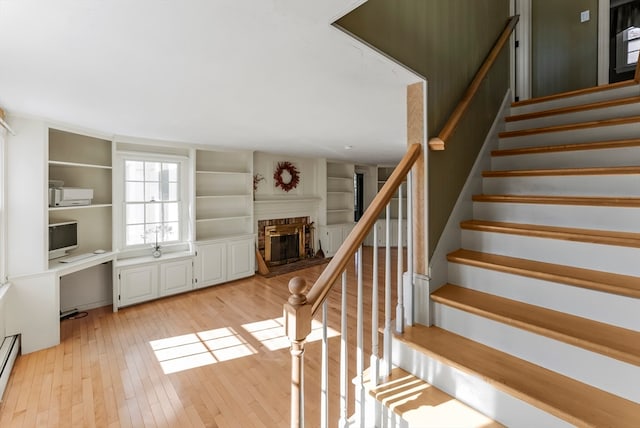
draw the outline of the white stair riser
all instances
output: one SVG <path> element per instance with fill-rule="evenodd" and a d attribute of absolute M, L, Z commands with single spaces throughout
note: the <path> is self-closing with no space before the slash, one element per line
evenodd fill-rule
<path fill-rule="evenodd" d="M 565 131 L 555 131 L 515 137 L 500 138 L 498 147 L 501 149 L 512 149 L 517 148 L 546 146 L 560 144 L 570 144 L 588 142 L 593 142 L 620 139 L 628 139 L 637 138 L 640 133 L 640 123 L 633 123 L 610 126 L 606 126 Z"/>
<path fill-rule="evenodd" d="M 575 346 L 477 315 L 444 305 L 435 303 L 435 323 L 442 328 L 543 367 L 633 401 L 640 402 L 640 389 L 635 382 L 620 382 L 620 379 L 640 379 L 640 367 L 636 366 Z"/>
<path fill-rule="evenodd" d="M 594 150 L 584 150 L 530 154 L 503 156 L 496 156 L 492 157 L 492 170 L 513 170 L 536 169 L 565 168 L 607 167 L 640 165 L 640 147 L 623 148 Z"/>
<path fill-rule="evenodd" d="M 558 108 L 592 103 L 596 102 L 624 98 L 640 95 L 640 85 L 630 86 L 592 93 L 579 95 L 571 97 L 567 97 L 548 101 L 514 107 L 511 108 L 510 115 L 515 115 L 541 111 Z"/>
<path fill-rule="evenodd" d="M 567 196 L 640 197 L 640 174 L 619 174 L 617 175 L 570 175 L 536 176 L 483 177 L 483 194 L 489 194 Z"/>
<path fill-rule="evenodd" d="M 616 326 L 633 330 L 640 331 L 640 316 L 638 316 L 638 299 L 593 290 L 575 286 L 559 283 L 462 264 L 449 262 L 448 277 L 449 283 L 463 286 L 467 288 L 530 304 Z"/>
<path fill-rule="evenodd" d="M 481 220 L 555 226 L 627 232 L 640 232 L 640 208 L 568 205 L 540 204 L 489 202 L 473 202 L 473 219 Z"/>
<path fill-rule="evenodd" d="M 640 103 L 633 103 L 631 104 L 594 109 L 582 111 L 528 119 L 506 122 L 505 130 L 510 131 L 551 126 L 610 119 L 640 115 Z"/>
<path fill-rule="evenodd" d="M 541 427 L 550 428 L 572 427 L 572 425 L 544 411 L 501 391 L 479 378 L 451 367 L 422 353 L 416 351 L 395 340 L 393 340 L 393 363 L 408 371 L 493 419 L 507 426 L 523 428 L 537 428 Z"/>
<path fill-rule="evenodd" d="M 606 245 L 572 241 L 524 236 L 503 233 L 483 232 L 472 230 L 462 230 L 462 247 L 471 250 L 484 252 L 551 263 L 635 276 L 640 276 L 640 248 Z"/>

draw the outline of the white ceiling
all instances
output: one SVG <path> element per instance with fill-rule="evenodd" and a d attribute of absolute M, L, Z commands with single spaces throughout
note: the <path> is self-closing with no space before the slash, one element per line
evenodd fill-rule
<path fill-rule="evenodd" d="M 406 147 L 405 85 L 419 81 L 416 76 L 329 25 L 363 0 L 0 0 L 0 105 L 10 113 L 31 115 L 112 135 L 154 139 L 336 159 L 347 159 L 363 163 L 387 163 L 399 159 Z"/>

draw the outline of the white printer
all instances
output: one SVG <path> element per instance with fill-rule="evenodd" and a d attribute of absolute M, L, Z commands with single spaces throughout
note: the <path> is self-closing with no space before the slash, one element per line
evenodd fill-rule
<path fill-rule="evenodd" d="M 60 207 L 77 206 L 90 205 L 93 198 L 93 189 L 86 188 L 64 187 L 49 187 L 49 206 L 54 207 Z"/>

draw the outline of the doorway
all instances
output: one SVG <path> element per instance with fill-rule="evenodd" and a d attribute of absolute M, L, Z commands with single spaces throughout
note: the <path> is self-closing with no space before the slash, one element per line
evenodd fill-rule
<path fill-rule="evenodd" d="M 609 83 L 633 79 L 640 49 L 640 0 L 611 0 L 610 11 L 609 56 Z"/>

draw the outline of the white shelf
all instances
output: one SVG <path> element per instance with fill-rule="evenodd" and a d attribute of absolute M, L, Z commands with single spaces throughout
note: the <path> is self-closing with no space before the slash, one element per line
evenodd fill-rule
<path fill-rule="evenodd" d="M 344 180 L 348 181 L 353 182 L 353 177 L 341 177 L 331 176 L 327 176 L 327 179 L 330 180 L 339 180 L 344 181 Z"/>
<path fill-rule="evenodd" d="M 113 166 L 84 163 L 72 162 L 49 160 L 49 165 L 61 166 L 66 167 L 72 167 L 91 168 L 104 169 L 111 170 Z"/>
<path fill-rule="evenodd" d="M 198 195 L 197 194 L 196 199 L 204 199 L 202 200 L 211 199 L 217 199 L 238 198 L 248 198 L 253 196 L 250 194 L 231 194 L 229 195 Z"/>
<path fill-rule="evenodd" d="M 349 194 L 351 195 L 355 192 L 351 191 L 327 191 L 327 194 Z"/>
<path fill-rule="evenodd" d="M 196 222 L 208 222 L 221 221 L 240 220 L 244 220 L 249 219 L 252 217 L 250 216 L 232 216 L 228 217 L 224 217 L 206 218 L 196 219 Z"/>
<path fill-rule="evenodd" d="M 88 209 L 97 208 L 112 207 L 112 204 L 92 204 L 90 205 L 71 206 L 61 207 L 48 207 L 49 211 L 63 211 L 67 210 Z"/>
<path fill-rule="evenodd" d="M 327 213 L 336 213 L 349 212 L 353 212 L 354 210 L 355 209 L 350 209 L 346 208 L 344 209 L 327 209 Z"/>
<path fill-rule="evenodd" d="M 215 171 L 203 170 L 199 170 L 195 172 L 197 173 L 195 174 L 201 174 L 222 175 L 232 175 L 245 176 L 249 176 L 252 174 L 249 172 L 227 171 Z"/>

